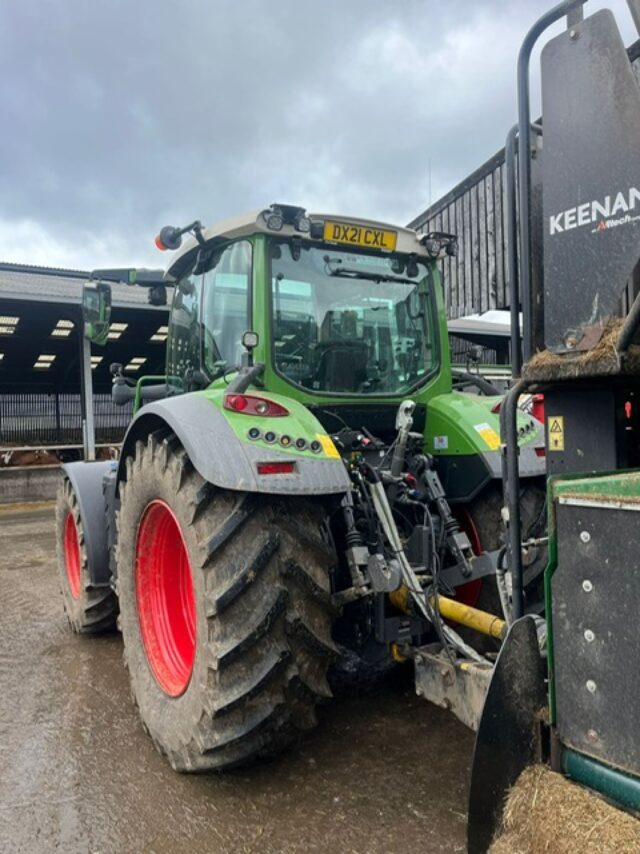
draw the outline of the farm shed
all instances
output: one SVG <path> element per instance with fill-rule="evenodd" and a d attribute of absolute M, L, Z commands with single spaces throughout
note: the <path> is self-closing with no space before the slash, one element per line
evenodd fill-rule
<path fill-rule="evenodd" d="M 19 264 L 0 263 L 0 447 L 45 446 L 82 446 L 81 376 L 81 292 L 89 274 L 85 271 L 53 269 Z M 111 332 L 106 347 L 93 347 L 92 352 L 96 438 L 98 443 L 118 442 L 130 418 L 130 407 L 115 407 L 111 402 L 109 364 L 119 362 L 126 366 L 128 375 L 164 372 L 167 309 L 147 305 L 145 290 L 114 284 Z"/>

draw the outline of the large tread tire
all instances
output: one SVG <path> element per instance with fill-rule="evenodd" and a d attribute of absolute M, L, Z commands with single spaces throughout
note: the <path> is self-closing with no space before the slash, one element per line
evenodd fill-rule
<path fill-rule="evenodd" d="M 84 533 L 84 528 L 76 495 L 69 480 L 65 476 L 58 490 L 56 506 L 56 538 L 58 571 L 64 607 L 70 626 L 74 632 L 81 634 L 92 634 L 115 630 L 116 625 L 118 605 L 114 591 L 109 587 L 97 587 L 92 585 L 88 569 L 88 561 Z"/>
<path fill-rule="evenodd" d="M 118 520 L 117 590 L 119 595 L 125 662 L 143 725 L 158 749 L 178 772 L 199 772 L 232 768 L 278 751 L 316 723 L 315 706 L 332 695 L 325 675 L 337 651 L 331 636 L 333 616 L 330 594 L 330 573 L 335 555 L 320 533 L 324 515 L 321 505 L 302 498 L 280 498 L 217 489 L 200 477 L 176 437 L 155 435 L 136 443 L 135 452 L 126 462 L 126 480 L 120 486 L 121 504 Z M 169 696 L 156 680 L 143 645 L 136 600 L 137 532 L 147 506 L 160 500 L 170 508 L 180 529 L 190 564 L 195 607 L 195 652 L 190 680 L 180 696 Z"/>
<path fill-rule="evenodd" d="M 469 504 L 463 507 L 471 520 L 483 551 L 494 551 L 504 547 L 504 534 L 501 518 L 503 499 L 501 484 L 492 484 Z M 523 538 L 544 536 L 546 527 L 545 503 L 546 495 L 544 480 L 536 479 L 525 479 L 521 483 L 520 500 Z M 543 575 L 547 560 L 547 548 L 538 549 L 535 560 L 524 571 L 525 609 L 526 613 L 541 614 L 544 606 Z M 484 577 L 476 607 L 480 609 L 502 617 L 503 613 L 495 577 Z M 499 642 L 485 637 L 472 630 L 460 629 L 459 634 L 480 652 L 490 652 L 499 648 Z"/>

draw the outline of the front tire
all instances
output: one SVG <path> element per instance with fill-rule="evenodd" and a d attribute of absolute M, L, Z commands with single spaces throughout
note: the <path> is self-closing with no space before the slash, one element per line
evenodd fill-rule
<path fill-rule="evenodd" d="M 178 771 L 203 771 L 233 767 L 277 751 L 316 723 L 315 708 L 320 700 L 332 696 L 325 676 L 336 649 L 331 639 L 332 616 L 329 576 L 334 554 L 319 533 L 324 515 L 321 506 L 305 499 L 286 499 L 217 489 L 200 477 L 175 437 L 150 436 L 147 443 L 137 442 L 134 455 L 128 459 L 126 481 L 121 484 L 121 506 L 118 518 L 118 587 L 125 660 L 129 671 L 133 696 L 145 727 L 157 747 Z"/>

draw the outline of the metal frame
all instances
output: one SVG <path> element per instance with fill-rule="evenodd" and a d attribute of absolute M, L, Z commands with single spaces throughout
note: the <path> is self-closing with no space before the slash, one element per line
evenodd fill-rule
<path fill-rule="evenodd" d="M 569 27 L 582 17 L 582 8 L 587 0 L 568 0 L 556 6 L 536 21 L 527 34 L 520 49 L 518 60 L 518 122 L 507 137 L 510 146 L 512 190 L 514 186 L 513 170 L 515 142 L 518 138 L 517 162 L 518 166 L 517 199 L 519 209 L 518 232 L 520 252 L 519 257 L 518 276 L 510 279 L 512 298 L 512 319 L 517 309 L 518 290 L 522 298 L 523 328 L 523 343 L 522 356 L 525 362 L 532 356 L 531 299 L 531 164 L 530 160 L 531 138 L 530 95 L 529 73 L 532 50 L 540 37 L 551 25 L 566 16 Z M 504 502 L 507 509 L 508 536 L 507 540 L 508 558 L 512 576 L 513 619 L 517 619 L 524 615 L 524 590 L 521 545 L 520 484 L 517 420 L 518 398 L 532 383 L 520 379 L 506 395 L 501 408 L 500 416 Z M 507 211 L 507 225 L 512 229 L 517 216 L 516 193 L 512 192 L 509 197 L 510 205 Z M 518 248 L 514 240 L 510 252 L 510 268 L 514 271 Z M 512 342 L 515 333 L 512 327 Z"/>
<path fill-rule="evenodd" d="M 520 249 L 519 282 L 522 298 L 523 330 L 523 357 L 525 362 L 533 355 L 531 313 L 531 252 L 532 248 L 531 233 L 531 140 L 530 87 L 529 78 L 531 54 L 538 39 L 552 24 L 567 15 L 569 27 L 580 17 L 577 13 L 588 0 L 567 0 L 553 8 L 535 22 L 527 34 L 522 44 L 518 58 L 517 86 L 518 92 L 518 166 L 519 224 L 519 241 Z M 508 217 L 511 218 L 512 212 L 508 210 Z"/>

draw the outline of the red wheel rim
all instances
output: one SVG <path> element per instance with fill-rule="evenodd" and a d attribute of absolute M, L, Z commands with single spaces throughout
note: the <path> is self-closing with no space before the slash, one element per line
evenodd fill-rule
<path fill-rule="evenodd" d="M 473 551 L 475 555 L 481 554 L 483 550 L 478 531 L 471 515 L 465 507 L 458 507 L 456 510 L 456 517 L 463 531 L 467 534 Z M 482 578 L 470 581 L 456 588 L 456 599 L 462 603 L 471 607 L 476 605 L 480 596 L 482 585 Z"/>
<path fill-rule="evenodd" d="M 156 680 L 165 693 L 174 698 L 183 694 L 190 682 L 195 656 L 195 604 L 191 569 L 186 546 L 177 520 L 173 512 L 163 501 L 154 500 L 145 509 L 137 534 L 135 580 L 137 611 L 141 635 L 147 659 Z"/>
<path fill-rule="evenodd" d="M 77 527 L 72 513 L 69 511 L 65 517 L 63 538 L 64 542 L 64 554 L 66 571 L 68 583 L 71 594 L 74 599 L 79 599 L 81 591 L 81 566 L 79 542 Z"/>

